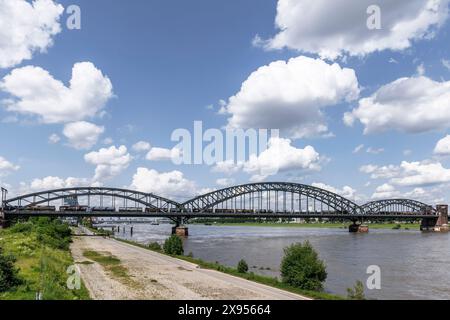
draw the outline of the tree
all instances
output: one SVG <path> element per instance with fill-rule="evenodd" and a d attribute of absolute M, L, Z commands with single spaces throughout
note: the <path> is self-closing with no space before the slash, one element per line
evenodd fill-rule
<path fill-rule="evenodd" d="M 164 248 L 164 252 L 171 255 L 182 255 L 184 254 L 183 243 L 181 239 L 181 238 L 176 235 L 173 235 L 167 239 L 166 240 L 163 247 Z"/>
<path fill-rule="evenodd" d="M 4 255 L 1 246 L 0 248 L 0 292 L 5 292 L 21 284 L 22 284 L 22 280 L 18 277 L 18 269 L 14 265 L 16 260 L 13 256 L 9 255 Z"/>
<path fill-rule="evenodd" d="M 241 259 L 238 263 L 237 267 L 237 271 L 240 273 L 247 273 L 249 269 L 248 265 L 244 259 Z"/>
<path fill-rule="evenodd" d="M 365 300 L 364 286 L 362 282 L 358 280 L 355 285 L 354 288 L 349 288 L 347 289 L 347 293 L 348 299 L 353 300 Z"/>
<path fill-rule="evenodd" d="M 323 261 L 319 259 L 317 253 L 308 241 L 302 244 L 300 243 L 294 244 L 284 249 L 284 257 L 281 264 L 281 271 L 282 281 L 287 284 L 306 290 L 320 291 L 323 290 L 323 283 L 327 277 L 326 267 Z"/>

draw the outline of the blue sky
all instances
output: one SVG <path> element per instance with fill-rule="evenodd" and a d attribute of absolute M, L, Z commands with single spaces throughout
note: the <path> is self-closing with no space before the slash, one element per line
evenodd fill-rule
<path fill-rule="evenodd" d="M 401 1 L 398 7 L 391 8 L 387 1 L 380 1 L 383 30 L 370 40 L 375 31 L 342 25 L 343 15 L 363 21 L 368 17 L 364 11 L 334 10 L 335 16 L 326 19 L 326 2 L 316 1 L 314 14 L 303 13 L 296 6 L 308 1 L 281 0 L 277 1 L 242 0 L 150 1 L 146 0 L 120 1 L 97 0 L 93 1 L 58 1 L 65 8 L 74 4 L 81 8 L 81 30 L 68 30 L 65 24 L 68 15 L 60 11 L 55 14 L 53 25 L 60 25 L 61 31 L 51 35 L 52 42 L 35 47 L 25 43 L 30 52 L 30 58 L 17 58 L 20 62 L 5 62 L 0 69 L 0 98 L 3 102 L 0 111 L 0 175 L 0 182 L 16 193 L 51 187 L 71 185 L 66 178 L 75 177 L 76 183 L 138 188 L 168 196 L 187 197 L 192 193 L 255 180 L 251 172 L 241 168 L 231 172 L 213 170 L 213 166 L 175 165 L 168 159 L 148 160 L 145 155 L 152 149 L 134 151 L 133 144 L 146 140 L 152 147 L 171 149 L 176 145 L 169 138 L 176 128 L 192 129 L 195 121 L 203 121 L 204 128 L 224 128 L 233 114 L 229 98 L 237 95 L 251 74 L 275 61 L 285 61 L 287 71 L 297 74 L 293 78 L 273 80 L 269 70 L 268 81 L 278 81 L 282 87 L 291 83 L 297 92 L 302 92 L 302 67 L 292 70 L 288 60 L 306 56 L 303 66 L 317 73 L 320 61 L 328 71 L 333 63 L 354 71 L 359 96 L 348 101 L 344 97 L 353 89 L 341 87 L 341 96 L 327 101 L 324 92 L 318 93 L 319 98 L 299 97 L 292 115 L 288 112 L 286 118 L 298 119 L 297 130 L 309 122 L 300 109 L 305 108 L 319 112 L 332 137 L 319 134 L 294 135 L 283 129 L 281 139 L 290 139 L 290 148 L 283 150 L 303 158 L 306 145 L 313 147 L 319 157 L 285 163 L 278 174 L 264 177 L 263 181 L 292 181 L 308 184 L 318 184 L 362 202 L 379 197 L 415 197 L 429 202 L 450 200 L 445 191 L 450 182 L 449 151 L 444 140 L 439 151 L 436 147 L 438 141 L 447 137 L 450 121 L 450 69 L 444 63 L 449 60 L 450 30 L 447 1 L 440 1 L 440 7 L 429 10 L 415 1 Z M 33 113 L 20 111 L 21 106 L 11 107 L 8 102 L 21 100 L 5 77 L 29 65 L 47 71 L 50 76 L 68 86 L 74 65 L 86 61 L 110 81 L 112 88 L 99 103 L 99 113 L 73 120 L 42 121 L 43 110 Z M 397 91 L 365 108 L 361 108 L 361 100 L 372 96 L 385 86 L 401 78 L 411 79 L 412 93 Z M 103 131 L 85 143 L 86 135 L 77 136 L 78 125 L 72 140 L 63 133 L 69 123 L 86 121 Z M 398 118 L 403 113 L 417 115 L 403 131 L 394 120 L 381 124 L 383 114 Z M 9 36 L 0 34 L 0 56 L 15 54 Z M 277 102 L 275 93 L 269 105 L 274 114 L 285 112 L 285 101 Z M 29 32 L 13 14 L 7 22 L 16 32 Z M 412 31 L 397 35 L 392 27 L 406 21 L 410 22 Z M 273 40 L 281 33 L 275 22 L 276 18 L 284 23 L 287 31 L 282 44 Z M 234 107 L 258 112 L 259 101 L 247 106 L 241 98 Z M 361 113 L 368 117 L 375 131 L 365 135 Z M 344 123 L 343 115 L 359 108 L 353 115 L 353 126 Z M 319 47 L 339 51 L 337 58 L 326 54 Z M 7 2 L 0 2 L 0 17 L 6 17 Z M 361 49 L 357 44 L 368 42 L 376 49 Z M 71 101 L 51 100 L 61 102 L 58 108 L 71 107 Z M 225 101 L 226 114 L 219 114 L 220 100 Z M 38 0 L 47 6 L 56 7 L 57 1 Z M 313 103 L 326 99 L 325 105 L 316 110 Z M 48 82 L 39 80 L 37 85 L 45 92 Z M 421 84 L 426 79 L 433 82 L 426 91 Z M 354 6 L 355 2 L 341 0 L 340 5 Z M 338 78 L 337 82 L 329 86 L 339 86 L 345 78 Z M 424 113 L 435 113 L 430 119 L 422 117 Z M 405 40 L 409 43 L 402 48 L 395 47 Z M 410 130 L 422 123 L 425 129 Z M 257 35 L 262 39 L 258 45 L 253 41 Z M 27 97 L 30 104 L 35 103 L 33 95 Z M 38 90 L 29 84 L 24 90 Z M 430 15 L 415 21 L 424 12 Z M 449 110 L 448 114 L 437 114 L 443 109 Z M 275 117 L 268 114 L 265 124 Z M 50 144 L 50 135 L 58 138 Z M 41 98 L 42 108 L 49 107 Z M 333 39 L 343 39 L 341 45 Z M 27 86 L 19 79 L 19 86 Z M 286 17 L 289 11 L 294 17 Z"/>

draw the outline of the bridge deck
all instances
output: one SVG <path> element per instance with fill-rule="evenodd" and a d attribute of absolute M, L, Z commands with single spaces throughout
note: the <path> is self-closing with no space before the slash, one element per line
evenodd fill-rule
<path fill-rule="evenodd" d="M 353 214 L 331 213 L 313 212 L 305 213 L 301 212 L 295 213 L 288 212 L 268 213 L 234 213 L 190 212 L 154 212 L 150 213 L 146 212 L 108 212 L 102 213 L 98 212 L 46 211 L 13 211 L 11 212 L 5 211 L 5 217 L 38 217 L 42 216 L 49 217 L 76 217 L 80 218 L 87 217 L 100 217 L 110 218 L 114 217 L 143 218 L 183 218 L 187 219 L 194 218 L 317 218 L 340 219 L 346 219 L 351 220 L 358 219 L 362 219 L 366 220 L 371 219 L 406 219 L 408 220 L 430 218 L 437 218 L 438 215 L 407 213 L 402 212 L 396 213 Z"/>

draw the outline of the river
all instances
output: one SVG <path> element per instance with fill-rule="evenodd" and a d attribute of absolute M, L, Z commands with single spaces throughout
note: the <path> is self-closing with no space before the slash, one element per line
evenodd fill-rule
<path fill-rule="evenodd" d="M 194 257 L 213 262 L 217 261 L 222 264 L 235 267 L 240 259 L 245 259 L 253 272 L 273 276 L 279 277 L 279 266 L 283 256 L 283 248 L 293 243 L 309 240 L 327 266 L 328 277 L 324 288 L 328 292 L 345 296 L 348 288 L 353 286 L 358 279 L 365 283 L 369 275 L 365 273 L 368 266 L 375 265 L 381 267 L 381 290 L 366 290 L 366 297 L 372 299 L 450 299 L 450 234 L 437 234 L 403 230 L 372 230 L 367 234 L 350 234 L 346 229 L 315 228 L 271 227 L 218 226 L 189 225 L 190 236 L 184 242 L 185 253 L 193 252 Z M 159 225 L 135 224 L 133 235 L 129 233 L 130 226 L 125 226 L 117 236 L 144 244 L 156 241 L 161 242 L 169 236 L 171 229 L 170 225 Z"/>

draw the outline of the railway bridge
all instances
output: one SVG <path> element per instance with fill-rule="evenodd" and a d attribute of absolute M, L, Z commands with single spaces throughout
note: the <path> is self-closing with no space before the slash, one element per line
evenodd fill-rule
<path fill-rule="evenodd" d="M 55 217 L 75 217 L 79 218 L 90 217 L 157 217 L 168 218 L 174 221 L 175 225 L 173 232 L 182 235 L 188 235 L 186 224 L 192 218 L 262 218 L 309 219 L 318 218 L 336 220 L 347 220 L 352 223 L 349 230 L 353 232 L 367 232 L 369 228 L 363 224 L 369 221 L 384 221 L 388 220 L 405 221 L 421 221 L 421 231 L 448 232 L 448 205 L 434 206 L 410 199 L 390 199 L 375 201 L 362 205 L 330 191 L 308 185 L 283 182 L 267 182 L 233 186 L 201 195 L 182 203 L 154 194 L 125 189 L 101 187 L 83 187 L 49 190 L 8 198 L 6 189 L 2 188 L 2 196 L 0 214 L 0 222 L 3 226 L 9 219 L 40 216 Z"/>

